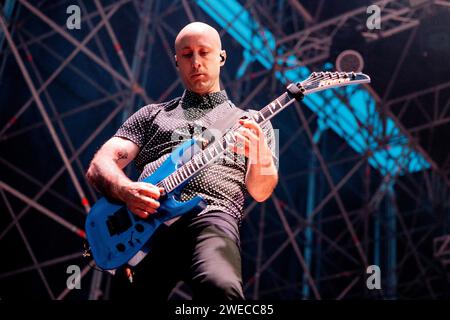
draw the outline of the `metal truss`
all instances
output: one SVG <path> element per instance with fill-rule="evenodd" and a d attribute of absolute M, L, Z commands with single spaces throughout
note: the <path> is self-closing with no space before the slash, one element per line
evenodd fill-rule
<path fill-rule="evenodd" d="M 368 6 L 364 6 L 345 13 L 331 19 L 324 21 L 319 21 L 304 28 L 300 31 L 285 35 L 279 34 L 276 43 L 276 47 L 286 47 L 290 49 L 277 56 L 278 60 L 285 61 L 292 56 L 300 57 L 300 66 L 310 65 L 315 63 L 324 61 L 329 57 L 331 44 L 333 39 L 340 31 L 344 27 L 351 26 L 361 33 L 361 35 L 368 42 L 386 38 L 415 27 L 420 24 L 420 19 L 427 15 L 434 7 L 445 6 L 450 6 L 450 1 L 413 1 L 405 0 L 399 1 L 389 0 L 375 1 L 373 5 L 379 7 L 380 17 L 380 22 L 383 28 L 370 30 L 366 26 L 369 15 Z M 290 64 L 289 68 L 295 67 Z"/>
<path fill-rule="evenodd" d="M 376 147 L 357 154 L 343 139 L 327 128 L 320 125 L 318 116 L 299 103 L 272 122 L 279 131 L 280 182 L 272 197 L 262 204 L 250 201 L 245 209 L 246 217 L 242 229 L 243 265 L 245 295 L 250 298 L 343 299 L 357 297 L 380 299 L 444 297 L 448 292 L 446 275 L 442 264 L 448 263 L 448 236 L 450 224 L 449 182 L 450 160 L 439 166 L 417 142 L 416 133 L 449 124 L 449 101 L 440 98 L 450 85 L 446 83 L 393 99 L 389 96 L 397 70 L 386 91 L 380 97 L 369 87 L 376 99 L 378 109 L 393 119 L 414 150 L 420 152 L 431 165 L 430 169 L 412 173 L 399 170 L 406 165 L 396 158 L 397 172 L 382 175 L 371 167 L 368 159 L 376 152 L 389 149 L 396 136 L 366 136 L 367 144 L 375 138 L 380 140 Z M 69 264 L 80 264 L 83 298 L 108 299 L 110 276 L 95 270 L 95 266 L 82 258 L 83 224 L 86 213 L 98 196 L 85 179 L 84 173 L 102 137 L 113 135 L 110 123 L 120 123 L 140 106 L 169 98 L 182 88 L 173 61 L 173 41 L 177 31 L 169 22 L 181 17 L 185 23 L 197 20 L 215 23 L 198 5 L 198 1 L 177 0 L 169 3 L 162 0 L 78 1 L 82 14 L 83 37 L 76 36 L 51 14 L 55 9 L 65 13 L 66 1 L 55 2 L 19 0 L 8 3 L 16 7 L 12 16 L 0 15 L 0 29 L 5 39 L 0 54 L 1 66 L 12 65 L 19 70 L 30 97 L 22 104 L 9 104 L 11 118 L 0 122 L 0 144 L 10 146 L 14 141 L 46 130 L 46 143 L 52 145 L 55 160 L 47 179 L 14 162 L 22 154 L 18 148 L 1 154 L 0 168 L 16 178 L 0 179 L 1 210 L 10 220 L 0 228 L 0 248 L 13 233 L 19 235 L 24 253 L 31 263 L 12 269 L 0 269 L 0 282 L 6 285 L 22 277 L 42 284 L 42 294 L 51 299 L 79 298 L 78 291 L 66 288 L 65 271 Z M 369 41 L 380 41 L 398 32 L 415 28 L 431 7 L 449 5 L 449 1 L 379 1 L 375 3 L 385 11 L 383 32 L 365 33 L 366 7 L 356 9 L 326 21 L 320 20 L 321 0 L 316 12 L 310 12 L 297 0 L 290 0 L 281 5 L 276 1 L 246 1 L 241 4 L 263 25 L 276 36 L 276 47 L 290 48 L 275 58 L 298 56 L 305 65 L 327 60 L 331 41 L 342 26 L 351 23 Z M 262 104 L 273 99 L 283 88 L 278 84 L 275 72 L 250 65 L 237 80 L 234 69 L 222 68 L 222 84 L 236 105 Z M 65 238 L 57 240 L 66 247 L 64 254 L 41 258 L 36 252 L 42 243 L 30 240 L 30 213 L 35 213 L 57 231 L 62 225 Z M 68 110 L 61 110 L 56 93 L 65 73 L 77 78 L 93 93 Z M 74 143 L 79 132 L 67 128 L 67 121 L 71 120 L 82 126 L 80 114 L 88 117 L 101 108 L 108 108 L 107 116 L 99 120 L 80 144 Z M 130 35 L 124 35 L 115 17 L 119 12 L 134 17 L 136 32 L 132 47 L 124 51 L 123 44 Z M 367 269 L 371 265 L 379 265 L 382 271 L 382 290 L 370 290 L 366 287 Z M 160 78 L 152 76 L 154 66 L 163 66 L 173 80 L 162 90 L 153 89 Z M 403 125 L 402 120 L 413 104 L 424 114 L 415 125 Z M 348 103 L 351 91 L 334 90 L 352 115 L 358 112 Z M 189 299 L 189 289 L 180 282 L 170 297 Z M 21 121 L 35 107 L 40 117 L 31 124 Z M 51 40 L 56 37 L 71 49 L 62 54 Z M 377 125 L 377 120 L 370 118 L 359 126 L 365 132 Z M 51 60 L 54 67 L 49 73 L 35 58 Z M 435 98 L 432 108 L 423 105 L 421 97 L 429 95 Z M 298 26 L 298 32 L 285 34 L 283 23 Z M 95 73 L 78 60 L 80 56 L 96 66 Z M 226 28 L 219 29 L 225 43 L 232 43 Z M 45 25 L 41 32 L 29 28 L 33 23 Z M 241 55 L 240 49 L 226 48 L 229 55 Z M 35 155 L 36 160 L 46 161 L 48 152 Z M 291 19 L 280 19 L 287 5 Z M 406 47 L 398 58 L 400 66 L 407 51 Z M 65 190 L 58 187 L 61 179 L 67 181 Z"/>
<path fill-rule="evenodd" d="M 450 272 L 450 267 L 449 269 L 450 263 L 450 235 L 446 235 L 444 236 L 438 237 L 434 239 L 434 254 L 436 258 L 440 260 L 441 264 Z"/>

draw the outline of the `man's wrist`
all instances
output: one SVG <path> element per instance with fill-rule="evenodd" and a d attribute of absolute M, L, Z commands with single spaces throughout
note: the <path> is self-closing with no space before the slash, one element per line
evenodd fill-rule
<path fill-rule="evenodd" d="M 119 200 L 126 203 L 127 195 L 131 181 L 126 179 L 122 179 L 122 180 L 117 182 L 117 184 L 115 184 L 115 197 Z"/>
<path fill-rule="evenodd" d="M 256 160 L 252 159 L 250 159 L 250 165 L 261 168 L 268 168 L 275 164 L 274 163 L 272 153 L 268 148 L 262 152 L 259 153 Z"/>
<path fill-rule="evenodd" d="M 250 168 L 249 168 L 253 174 L 257 174 L 258 176 L 277 175 L 277 172 L 274 161 L 272 156 L 270 156 L 270 157 L 263 160 L 261 159 L 256 163 L 250 163 Z"/>

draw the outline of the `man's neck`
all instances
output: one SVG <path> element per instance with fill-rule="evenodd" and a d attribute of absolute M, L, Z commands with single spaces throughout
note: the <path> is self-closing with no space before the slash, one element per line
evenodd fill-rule
<path fill-rule="evenodd" d="M 194 90 L 188 89 L 186 90 L 188 90 L 199 95 L 203 96 L 213 93 L 217 92 L 221 92 L 222 90 L 220 89 L 220 85 L 215 85 L 213 88 L 205 92 L 199 92 Z"/>

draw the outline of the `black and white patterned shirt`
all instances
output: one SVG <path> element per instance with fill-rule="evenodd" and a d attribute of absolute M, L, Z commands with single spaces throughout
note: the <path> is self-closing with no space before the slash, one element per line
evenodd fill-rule
<path fill-rule="evenodd" d="M 126 120 L 114 136 L 129 139 L 141 148 L 134 162 L 140 174 L 139 182 L 149 176 L 165 161 L 176 147 L 187 140 L 198 136 L 229 110 L 237 107 L 229 100 L 225 91 L 216 92 L 205 95 L 201 95 L 185 90 L 182 96 L 167 102 L 158 104 L 151 104 L 143 107 Z M 190 199 L 199 194 L 206 200 L 207 206 L 198 216 L 213 212 L 232 216 L 240 226 L 243 216 L 244 202 L 247 191 L 245 180 L 247 160 L 243 155 L 239 155 L 227 149 L 220 158 L 211 165 L 203 169 L 186 183 L 180 195 L 182 202 Z M 262 126 L 267 142 L 273 153 L 275 162 L 275 142 L 274 131 L 271 124 L 268 122 Z M 249 110 L 243 113 L 248 116 L 257 111 Z"/>

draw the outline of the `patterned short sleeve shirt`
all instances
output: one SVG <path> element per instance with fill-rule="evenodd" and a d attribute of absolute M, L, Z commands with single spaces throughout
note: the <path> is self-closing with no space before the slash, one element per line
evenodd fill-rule
<path fill-rule="evenodd" d="M 143 107 L 126 120 L 114 136 L 128 139 L 135 143 L 140 149 L 138 154 L 134 161 L 140 174 L 139 181 L 151 175 L 169 156 L 177 146 L 189 139 L 197 137 L 230 110 L 237 107 L 229 100 L 225 91 L 216 92 L 205 95 L 200 95 L 190 91 L 186 90 L 181 97 L 159 104 L 151 104 Z M 199 195 L 206 199 L 207 207 L 197 215 L 203 215 L 209 212 L 220 212 L 234 217 L 240 226 L 242 220 L 245 197 L 248 193 L 245 183 L 245 178 L 247 167 L 247 160 L 243 155 L 239 155 L 227 149 L 221 157 L 189 180 L 182 189 L 180 196 L 183 202 Z M 272 151 L 276 166 L 279 164 L 275 154 L 276 145 L 274 131 L 270 122 L 266 122 L 262 127 L 267 142 Z M 255 110 L 248 110 L 243 113 L 248 116 L 255 112 Z"/>

